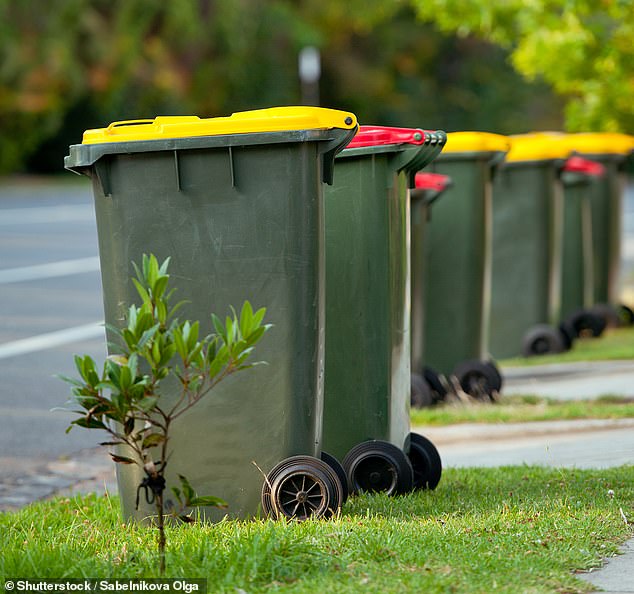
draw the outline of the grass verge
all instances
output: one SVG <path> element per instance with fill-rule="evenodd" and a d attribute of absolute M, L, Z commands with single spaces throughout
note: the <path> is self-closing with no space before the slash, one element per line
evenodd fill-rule
<path fill-rule="evenodd" d="M 550 469 L 524 466 L 495 469 L 448 469 L 436 492 L 420 492 L 401 497 L 363 496 L 350 500 L 336 520 L 295 523 L 264 521 L 226 521 L 216 524 L 169 528 L 167 567 L 168 577 L 208 578 L 208 592 L 368 592 L 575 592 L 589 590 L 589 586 L 575 577 L 574 571 L 598 566 L 603 558 L 616 552 L 619 544 L 633 533 L 622 517 L 634 517 L 634 466 L 602 470 Z M 122 523 L 116 498 L 90 496 L 34 504 L 18 512 L 0 514 L 0 577 L 151 577 L 156 575 L 154 531 Z"/>
<path fill-rule="evenodd" d="M 570 351 L 559 354 L 538 356 L 526 358 L 516 358 L 497 361 L 501 367 L 533 366 L 545 364 L 586 361 L 634 359 L 634 327 L 607 329 L 600 338 L 583 338 L 576 341 Z"/>
<path fill-rule="evenodd" d="M 475 401 L 468 403 L 461 402 L 442 404 L 429 408 L 411 410 L 411 425 L 446 425 L 458 423 L 490 423 L 585 419 L 611 419 L 634 418 L 634 401 L 605 395 L 594 400 L 562 401 L 536 396 L 504 396 L 498 403 L 487 403 Z"/>

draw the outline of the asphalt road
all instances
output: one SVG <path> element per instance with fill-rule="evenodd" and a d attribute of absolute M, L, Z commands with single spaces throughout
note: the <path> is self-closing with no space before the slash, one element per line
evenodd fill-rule
<path fill-rule="evenodd" d="M 54 408 L 66 405 L 69 393 L 68 385 L 55 377 L 56 374 L 74 375 L 73 355 L 86 353 L 102 361 L 105 354 L 104 332 L 99 324 L 103 319 L 96 227 L 89 180 L 70 179 L 70 173 L 64 181 L 29 179 L 0 183 L 0 291 L 2 306 L 0 312 L 0 471 L 4 476 L 22 473 L 37 464 L 95 446 L 100 439 L 96 433 L 75 428 L 66 436 L 65 429 L 71 416 L 62 412 L 49 412 Z"/>

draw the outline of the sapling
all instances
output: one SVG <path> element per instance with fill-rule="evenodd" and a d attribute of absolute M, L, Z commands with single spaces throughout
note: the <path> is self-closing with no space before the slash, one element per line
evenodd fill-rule
<path fill-rule="evenodd" d="M 155 505 L 160 575 L 165 573 L 165 475 L 170 453 L 169 440 L 172 423 L 212 391 L 219 383 L 230 375 L 258 364 L 249 360 L 255 346 L 271 326 L 263 323 L 265 308 L 254 312 L 250 303 L 245 300 L 239 315 L 232 308 L 224 323 L 213 313 L 211 318 L 215 333 L 204 337 L 199 337 L 199 322 L 181 321 L 175 315 L 184 302 L 171 305 L 174 290 L 169 291 L 168 257 L 161 265 L 154 255 L 143 255 L 141 268 L 134 264 L 136 278 L 132 279 L 141 300 L 141 306 L 129 305 L 123 329 L 107 326 L 118 342 L 110 344 L 110 351 L 115 353 L 106 358 L 100 374 L 94 360 L 88 355 L 74 357 L 80 379 L 61 377 L 72 384 L 72 403 L 79 406 L 78 417 L 72 420 L 67 432 L 75 426 L 106 431 L 111 437 L 101 445 L 117 447 L 117 451 L 110 454 L 116 464 L 135 464 L 142 468 L 144 477 L 137 490 L 137 507 L 140 493 L 144 492 L 147 502 Z M 174 486 L 172 490 L 181 507 L 170 512 L 184 521 L 192 521 L 185 509 L 199 506 L 226 507 L 226 503 L 217 497 L 197 495 L 185 476 L 179 475 L 180 487 Z M 169 395 L 160 389 L 167 380 L 170 386 Z"/>

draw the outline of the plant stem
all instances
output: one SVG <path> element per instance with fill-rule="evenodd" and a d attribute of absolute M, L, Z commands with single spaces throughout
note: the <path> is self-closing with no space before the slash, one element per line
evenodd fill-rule
<path fill-rule="evenodd" d="M 158 519 L 158 529 L 159 533 L 158 538 L 159 566 L 159 574 L 164 577 L 166 566 L 165 558 L 166 540 L 164 523 L 163 500 L 163 494 L 162 491 L 156 494 L 155 501 Z"/>

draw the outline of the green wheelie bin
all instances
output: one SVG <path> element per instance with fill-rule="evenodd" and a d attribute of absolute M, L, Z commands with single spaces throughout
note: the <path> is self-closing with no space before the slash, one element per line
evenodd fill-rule
<path fill-rule="evenodd" d="M 565 163 L 561 176 L 564 188 L 563 217 L 562 275 L 561 282 L 561 314 L 564 323 L 575 338 L 582 336 L 600 336 L 606 325 L 605 319 L 593 310 L 594 300 L 592 222 L 590 195 L 596 185 L 604 175 L 605 169 L 600 163 L 572 155 Z"/>
<path fill-rule="evenodd" d="M 561 279 L 563 240 L 563 187 L 561 172 L 572 150 L 564 139 L 541 133 L 510 136 L 512 146 L 504 164 L 494 182 L 493 201 L 493 244 L 490 331 L 490 351 L 495 358 L 503 358 L 563 351 L 572 338 L 558 327 L 561 321 Z"/>
<path fill-rule="evenodd" d="M 275 517 L 326 517 L 340 507 L 345 492 L 336 471 L 320 459 L 323 398 L 324 294 L 323 181 L 331 184 L 335 154 L 347 144 L 357 127 L 355 115 L 341 111 L 303 107 L 285 107 L 238 113 L 223 118 L 169 117 L 114 123 L 103 129 L 85 131 L 82 144 L 71 146 L 65 167 L 93 178 L 106 323 L 120 328 L 128 305 L 136 301 L 132 262 L 140 262 L 144 253 L 154 253 L 160 260 L 171 256 L 171 270 L 178 297 L 187 300 L 182 317 L 199 321 L 202 335 L 214 332 L 209 313 L 224 315 L 247 299 L 256 306 L 265 306 L 273 329 L 257 347 L 257 356 L 269 364 L 225 380 L 211 395 L 173 423 L 166 494 L 178 483 L 177 472 L 185 475 L 198 493 L 217 496 L 228 502 L 228 511 L 206 510 L 206 518 L 217 520 L 226 513 L 231 517 L 249 518 L 263 511 Z M 137 510 L 134 502 L 143 473 L 136 465 L 116 466 L 124 517 L 142 519 L 152 514 L 153 508 L 143 500 Z M 304 486 L 309 485 L 312 495 L 307 504 Z M 162 397 L 175 398 L 177 393 L 166 392 Z"/>
<path fill-rule="evenodd" d="M 634 317 L 630 309 L 620 303 L 618 283 L 619 279 L 622 205 L 626 174 L 625 170 L 628 157 L 634 152 L 634 136 L 612 133 L 581 133 L 568 135 L 568 141 L 575 153 L 604 165 L 605 175 L 590 191 L 590 200 L 592 216 L 592 250 L 594 255 L 593 268 L 594 285 L 593 300 L 596 310 L 606 314 L 606 321 L 612 325 L 620 321 L 631 323 Z"/>
<path fill-rule="evenodd" d="M 326 237 L 326 345 L 323 432 L 323 448 L 343 462 L 352 492 L 384 492 L 395 495 L 411 490 L 413 486 L 434 488 L 440 479 L 441 463 L 435 447 L 423 437 L 410 434 L 409 408 L 410 392 L 409 245 L 409 209 L 408 190 L 413 184 L 414 175 L 440 152 L 445 140 L 444 132 L 428 133 L 424 130 L 362 126 L 348 147 L 336 156 L 334 185 L 326 189 L 325 203 Z"/>
<path fill-rule="evenodd" d="M 452 184 L 451 177 L 441 174 L 425 172 L 418 172 L 415 177 L 415 187 L 410 190 L 411 271 L 411 406 L 417 408 L 429 407 L 445 398 L 447 391 L 445 384 L 434 370 L 425 365 L 423 349 L 424 340 L 425 290 L 422 274 L 415 274 L 414 271 L 424 270 L 426 229 L 431 219 L 433 205 Z"/>
<path fill-rule="evenodd" d="M 502 381 L 499 371 L 489 357 L 487 332 L 490 294 L 491 226 L 491 194 L 492 180 L 509 147 L 508 137 L 482 132 L 449 132 L 447 143 L 442 153 L 429 168 L 431 172 L 449 175 L 453 184 L 434 208 L 424 242 L 425 257 L 423 264 L 412 271 L 412 276 L 422 275 L 424 296 L 424 320 L 412 320 L 412 324 L 424 326 L 421 349 L 423 363 L 434 372 L 443 375 L 452 383 L 451 376 L 455 377 L 464 391 L 476 397 L 491 397 L 500 390 Z"/>

